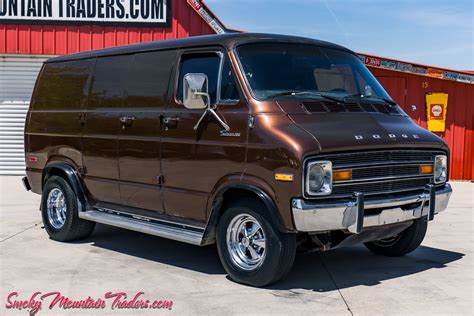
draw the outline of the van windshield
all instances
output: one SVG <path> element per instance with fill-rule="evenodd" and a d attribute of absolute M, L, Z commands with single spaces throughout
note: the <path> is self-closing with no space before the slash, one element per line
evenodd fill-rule
<path fill-rule="evenodd" d="M 261 100 L 273 99 L 278 96 L 307 97 L 313 95 L 333 96 L 338 98 L 355 97 L 373 97 L 387 99 L 392 99 L 356 55 L 341 50 L 304 44 L 280 43 L 257 43 L 255 44 L 245 44 L 238 47 L 237 52 L 247 80 L 256 99 Z"/>

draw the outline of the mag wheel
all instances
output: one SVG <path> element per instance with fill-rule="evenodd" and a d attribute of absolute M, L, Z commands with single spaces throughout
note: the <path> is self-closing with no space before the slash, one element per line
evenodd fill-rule
<path fill-rule="evenodd" d="M 252 216 L 248 214 L 239 214 L 233 218 L 228 226 L 226 237 L 227 249 L 234 264 L 244 270 L 249 271 L 259 268 L 264 261 L 266 253 L 265 249 L 266 245 L 265 235 L 260 223 Z"/>
<path fill-rule="evenodd" d="M 49 236 L 53 239 L 59 241 L 67 241 L 84 238 L 90 235 L 94 229 L 95 223 L 78 218 L 79 204 L 78 199 L 67 181 L 58 176 L 52 176 L 46 182 L 43 189 L 41 205 L 43 224 Z"/>
<path fill-rule="evenodd" d="M 296 240 L 295 235 L 280 232 L 267 217 L 269 213 L 260 201 L 249 198 L 245 198 L 234 202 L 227 206 L 219 222 L 217 232 L 217 245 L 222 264 L 232 280 L 237 282 L 254 286 L 265 286 L 282 279 L 290 270 L 295 257 L 296 247 Z"/>

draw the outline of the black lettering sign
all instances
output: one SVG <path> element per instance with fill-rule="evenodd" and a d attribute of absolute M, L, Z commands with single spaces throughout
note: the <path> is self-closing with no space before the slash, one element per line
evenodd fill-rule
<path fill-rule="evenodd" d="M 31 24 L 78 24 L 97 25 L 144 24 L 155 26 L 169 26 L 171 13 L 170 4 L 172 0 L 0 0 L 0 23 Z"/>

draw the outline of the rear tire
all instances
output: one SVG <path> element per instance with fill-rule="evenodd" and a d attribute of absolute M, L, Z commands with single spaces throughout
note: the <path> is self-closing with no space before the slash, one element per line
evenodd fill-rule
<path fill-rule="evenodd" d="M 428 222 L 423 218 L 414 221 L 412 225 L 402 232 L 395 236 L 375 241 L 365 243 L 365 246 L 375 254 L 394 257 L 399 256 L 403 256 L 413 251 L 420 246 L 426 234 Z"/>
<path fill-rule="evenodd" d="M 258 287 L 269 285 L 285 277 L 293 265 L 296 251 L 296 234 L 281 233 L 267 217 L 269 213 L 265 210 L 265 206 L 260 201 L 250 198 L 243 198 L 227 206 L 219 222 L 217 230 L 217 247 L 222 264 L 232 280 L 240 283 Z"/>
<path fill-rule="evenodd" d="M 43 223 L 46 230 L 51 239 L 64 242 L 85 238 L 91 234 L 95 226 L 95 222 L 85 220 L 78 218 L 79 207 L 78 198 L 67 181 L 58 176 L 53 176 L 48 179 L 43 188 L 41 206 Z"/>

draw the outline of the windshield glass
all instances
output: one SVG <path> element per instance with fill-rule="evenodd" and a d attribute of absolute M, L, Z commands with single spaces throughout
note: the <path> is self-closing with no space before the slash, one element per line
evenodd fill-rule
<path fill-rule="evenodd" d="M 286 43 L 258 43 L 241 45 L 236 49 L 245 74 L 255 97 L 260 100 L 270 99 L 276 96 L 288 95 L 292 96 L 307 97 L 312 93 L 316 95 L 321 93 L 333 95 L 337 97 L 356 96 L 360 95 L 391 99 L 387 93 L 356 55 L 341 50 L 321 47 L 317 46 Z"/>

